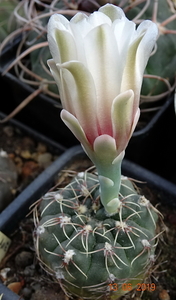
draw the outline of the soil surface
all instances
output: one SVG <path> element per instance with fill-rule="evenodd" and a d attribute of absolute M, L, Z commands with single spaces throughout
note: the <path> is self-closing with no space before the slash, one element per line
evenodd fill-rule
<path fill-rule="evenodd" d="M 56 155 L 49 149 L 45 143 L 36 140 L 32 137 L 28 135 L 16 126 L 10 124 L 5 123 L 5 125 L 0 123 L 0 185 L 6 184 L 9 180 L 9 187 L 10 191 L 8 194 L 7 187 L 4 191 L 5 202 L 6 203 L 2 204 L 3 200 L 3 188 L 1 185 L 1 194 L 0 201 L 1 203 L 0 208 L 1 212 L 1 205 L 4 210 L 6 205 L 10 203 L 25 187 L 29 184 L 46 168 L 56 159 Z M 11 168 L 13 177 L 9 178 L 11 174 L 9 174 L 9 165 Z M 5 161 L 6 165 L 4 167 L 4 159 L 9 161 Z"/>
<path fill-rule="evenodd" d="M 0 276 L 5 285 L 15 292 L 25 300 L 67 300 L 68 298 L 64 294 L 57 283 L 54 283 L 51 277 L 41 268 L 39 263 L 36 258 L 33 242 L 33 231 L 34 227 L 32 213 L 20 223 L 16 231 L 10 236 L 12 243 L 6 256 L 0 265 Z M 176 210 L 159 204 L 157 207 L 164 216 L 165 231 L 159 240 L 156 253 L 157 259 L 150 277 L 146 281 L 146 285 L 140 287 L 141 290 L 153 283 L 155 287 L 153 291 L 140 291 L 132 291 L 119 299 L 122 300 L 176 300 L 176 257 L 175 253 L 176 245 Z M 159 198 L 146 188 L 141 191 L 148 199 L 150 199 L 153 205 L 157 205 Z M 79 166 L 75 162 L 76 171 L 80 171 L 89 166 L 90 162 L 81 162 Z M 63 184 L 67 183 L 67 171 L 64 171 L 59 179 L 59 183 Z"/>

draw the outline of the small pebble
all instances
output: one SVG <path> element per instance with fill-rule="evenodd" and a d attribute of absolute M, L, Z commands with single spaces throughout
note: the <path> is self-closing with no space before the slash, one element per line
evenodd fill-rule
<path fill-rule="evenodd" d="M 27 276 L 32 276 L 30 277 L 34 276 L 35 272 L 35 266 L 33 265 L 29 265 L 31 266 L 27 266 L 24 271 L 24 275 Z"/>
<path fill-rule="evenodd" d="M 30 159 L 31 157 L 31 152 L 28 150 L 22 150 L 21 153 L 20 153 L 22 158 L 26 159 Z"/>
<path fill-rule="evenodd" d="M 0 279 L 4 282 L 6 279 L 7 281 L 7 274 L 9 273 L 10 269 L 11 268 L 4 268 L 0 270 Z"/>
<path fill-rule="evenodd" d="M 37 147 L 37 151 L 40 153 L 46 153 L 47 151 L 47 146 L 46 145 L 42 143 L 38 143 Z"/>
<path fill-rule="evenodd" d="M 35 282 L 32 284 L 32 288 L 34 291 L 41 290 L 41 284 L 39 282 Z"/>
<path fill-rule="evenodd" d="M 10 283 L 7 287 L 12 291 L 17 294 L 19 294 L 20 290 L 21 290 L 24 283 L 22 282 L 12 282 L 14 283 Z"/>
<path fill-rule="evenodd" d="M 35 176 L 35 172 L 37 172 L 39 167 L 38 165 L 39 164 L 35 162 L 30 160 L 31 161 L 27 161 L 25 162 L 21 171 L 21 173 L 24 179 L 25 178 L 26 178 L 30 176 L 33 177 Z"/>
<path fill-rule="evenodd" d="M 159 291 L 159 299 L 162 300 L 170 300 L 170 297 L 168 293 L 164 288 L 160 293 Z"/>
<path fill-rule="evenodd" d="M 47 153 L 40 154 L 38 157 L 38 162 L 41 167 L 46 168 L 51 164 L 52 160 L 52 156 L 51 154 L 47 152 Z"/>
<path fill-rule="evenodd" d="M 18 265 L 20 267 L 25 267 L 31 265 L 33 261 L 33 254 L 31 252 L 25 251 L 24 251 L 20 252 L 20 253 L 16 255 L 15 260 L 16 265 Z"/>
<path fill-rule="evenodd" d="M 2 149 L 0 149 L 0 155 L 3 159 L 3 157 L 7 158 L 8 156 L 7 152 Z"/>
<path fill-rule="evenodd" d="M 24 137 L 22 140 L 22 149 L 33 149 L 35 146 L 35 142 L 29 137 Z"/>
<path fill-rule="evenodd" d="M 14 131 L 13 127 L 9 126 L 5 126 L 3 129 L 3 131 L 8 137 L 12 137 L 14 135 Z"/>
<path fill-rule="evenodd" d="M 23 287 L 22 293 L 21 293 L 25 299 L 27 299 L 25 298 L 31 299 L 32 291 L 33 290 L 29 287 L 25 287 L 24 289 Z"/>
<path fill-rule="evenodd" d="M 14 161 L 19 175 L 20 173 L 21 175 L 22 166 L 23 168 L 23 163 L 22 158 L 21 158 L 17 156 L 18 157 L 15 157 Z"/>
<path fill-rule="evenodd" d="M 49 288 L 43 289 L 45 288 L 42 288 L 38 290 L 34 293 L 33 294 L 30 300 L 59 300 L 57 299 L 61 300 L 65 300 L 65 296 L 63 292 L 62 291 L 58 292 L 57 292 L 53 289 Z"/>

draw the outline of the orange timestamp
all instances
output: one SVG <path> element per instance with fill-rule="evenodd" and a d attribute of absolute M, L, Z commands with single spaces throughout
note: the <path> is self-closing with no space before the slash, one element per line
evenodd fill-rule
<path fill-rule="evenodd" d="M 123 291 L 132 291 L 130 290 L 135 289 L 137 291 L 148 291 L 152 292 L 155 291 L 156 287 L 155 283 L 137 283 L 135 288 L 133 287 L 131 283 L 124 283 L 119 287 L 117 283 L 110 283 L 112 284 L 108 284 L 110 292 L 111 291 L 118 291 L 120 289 Z"/>

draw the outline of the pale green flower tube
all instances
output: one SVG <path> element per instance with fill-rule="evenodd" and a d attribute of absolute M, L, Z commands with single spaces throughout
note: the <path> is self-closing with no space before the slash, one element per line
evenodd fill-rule
<path fill-rule="evenodd" d="M 48 63 L 51 71 L 59 88 L 63 109 L 61 113 L 61 117 L 65 123 L 75 135 L 83 146 L 86 152 L 97 168 L 101 190 L 101 200 L 108 214 L 116 213 L 119 207 L 120 203 L 118 196 L 121 179 L 121 163 L 124 155 L 124 151 L 134 130 L 140 115 L 139 106 L 140 92 L 145 68 L 151 52 L 154 46 L 158 33 L 157 25 L 150 21 L 145 21 L 140 24 L 136 30 L 136 24 L 127 19 L 121 8 L 111 4 L 107 4 L 89 16 L 82 13 L 78 13 L 69 21 L 62 15 L 56 14 L 51 17 L 48 26 L 48 40 L 51 53 L 53 57 Z"/>

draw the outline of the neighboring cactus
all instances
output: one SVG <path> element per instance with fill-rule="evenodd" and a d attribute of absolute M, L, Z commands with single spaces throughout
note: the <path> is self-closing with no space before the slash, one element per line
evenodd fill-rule
<path fill-rule="evenodd" d="M 76 11 L 68 10 L 67 6 L 63 0 L 58 0 L 48 4 L 36 0 L 32 1 L 25 0 L 21 2 L 14 0 L 9 3 L 14 23 L 18 24 L 18 29 L 15 30 L 10 27 L 11 23 L 9 18 L 9 36 L 3 36 L 1 45 L 0 46 L 0 52 L 12 38 L 12 40 L 21 33 L 21 41 L 19 44 L 16 55 L 16 59 L 13 60 L 9 66 L 4 69 L 4 74 L 15 65 L 15 71 L 20 80 L 38 89 L 38 94 L 42 92 L 58 100 L 59 98 L 57 87 L 48 69 L 47 61 L 50 57 L 50 53 L 47 41 L 47 25 L 49 18 L 53 13 L 61 11 L 68 11 L 68 15 L 74 15 Z M 3 3 L 4 7 L 0 9 L 0 14 L 4 12 L 7 0 L 0 0 Z M 0 28 L 0 34 L 4 27 Z M 33 99 L 33 95 L 31 95 L 31 100 Z"/>
<path fill-rule="evenodd" d="M 141 0 L 143 1 L 133 0 L 134 1 L 128 0 L 124 1 L 118 0 L 114 0 L 110 1 L 115 5 L 120 6 L 124 11 L 129 19 L 133 19 L 136 24 L 142 23 L 142 20 L 148 19 L 151 20 L 157 24 L 159 31 L 159 36 L 157 42 L 157 46 L 154 52 L 155 52 L 150 58 L 146 69 L 141 93 L 141 103 L 157 101 L 164 98 L 172 92 L 175 86 L 175 82 L 176 70 L 175 66 L 176 64 L 176 28 L 176 2 L 173 0 Z M 89 9 L 96 10 L 98 5 L 103 5 L 109 2 L 108 0 L 99 0 L 95 1 L 81 1 L 78 7 L 82 9 Z M 150 105 L 150 107 L 154 107 L 159 106 L 155 103 L 154 105 Z M 143 105 L 142 108 L 149 107 L 149 105 Z"/>
<path fill-rule="evenodd" d="M 141 103 L 146 103 L 156 101 L 162 99 L 168 95 L 174 90 L 176 78 L 176 67 L 175 69 L 176 61 L 176 5 L 175 1 L 171 0 L 160 0 L 154 1 L 150 0 L 136 1 L 126 1 L 114 0 L 113 3 L 117 5 L 122 4 L 122 8 L 125 12 L 128 18 L 134 20 L 135 23 L 139 24 L 143 20 L 149 19 L 156 23 L 158 27 L 159 31 L 159 36 L 157 40 L 157 45 L 153 55 L 150 58 L 146 68 L 145 73 L 143 84 L 141 92 Z M 153 106 L 153 108 L 157 106 L 156 102 Z M 142 107 L 145 108 L 144 104 Z"/>
<path fill-rule="evenodd" d="M 18 1 L 16 0 L 0 0 L 0 44 L 7 36 L 7 35 L 19 27 L 18 23 L 14 15 L 14 10 L 18 3 Z"/>
<path fill-rule="evenodd" d="M 50 192 L 44 195 L 40 203 L 37 219 L 39 214 L 40 222 L 37 222 L 35 234 L 36 241 L 37 255 L 44 266 L 60 283 L 63 289 L 69 294 L 78 296 L 84 299 L 115 299 L 136 286 L 136 284 L 142 282 L 150 270 L 151 265 L 154 261 L 154 253 L 157 239 L 156 226 L 158 215 L 157 211 L 145 197 L 138 194 L 131 181 L 124 177 L 122 179 L 120 194 L 120 203 L 119 212 L 112 216 L 108 216 L 100 201 L 99 190 L 99 183 L 96 175 L 85 172 L 80 172 L 66 187 L 54 192 Z M 118 291 L 113 290 L 110 284 L 118 285 Z M 127 283 L 128 288 L 123 284 Z"/>
<path fill-rule="evenodd" d="M 18 49 L 17 57 L 9 67 L 5 71 L 5 72 L 15 65 L 15 70 L 18 77 L 23 81 L 36 88 L 38 92 L 31 95 L 31 100 L 35 96 L 42 92 L 58 100 L 60 106 L 60 97 L 57 92 L 55 84 L 50 75 L 46 62 L 50 55 L 46 40 L 47 22 L 49 16 L 56 12 L 62 13 L 70 17 L 80 10 L 86 13 L 92 12 L 96 10 L 101 6 L 109 2 L 108 0 L 80 1 L 78 0 L 73 3 L 69 1 L 57 0 L 48 4 L 35 0 L 30 2 L 26 0 L 19 2 L 15 10 L 16 21 L 21 28 L 21 32 L 25 33 Z M 122 8 L 126 14 L 128 18 L 133 20 L 138 25 L 142 20 L 147 19 L 151 20 L 157 24 L 159 31 L 159 36 L 154 55 L 151 56 L 145 72 L 141 95 L 140 107 L 142 112 L 153 110 L 157 110 L 163 102 L 155 102 L 165 98 L 174 90 L 175 86 L 176 40 L 175 36 L 176 32 L 176 6 L 174 0 L 158 0 L 154 1 L 150 0 L 134 1 L 128 0 L 124 1 L 118 0 L 112 0 L 111 3 Z M 6 38 L 8 42 L 10 36 L 14 37 L 15 33 Z M 3 40 L 2 47 L 7 43 Z M 22 61 L 28 55 L 29 59 Z M 19 35 L 19 28 L 17 31 Z M 22 52 L 25 48 L 27 50 Z"/>

